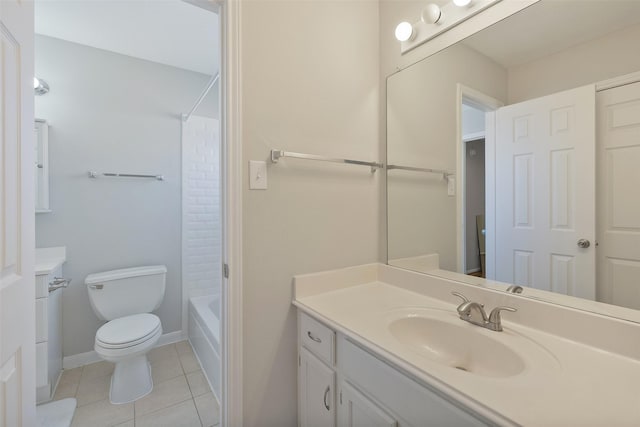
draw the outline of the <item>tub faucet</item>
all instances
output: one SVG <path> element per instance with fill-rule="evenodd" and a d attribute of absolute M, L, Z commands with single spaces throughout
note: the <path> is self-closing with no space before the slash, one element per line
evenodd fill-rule
<path fill-rule="evenodd" d="M 463 320 L 472 324 L 486 328 L 493 331 L 503 331 L 500 312 L 505 311 L 516 312 L 517 310 L 511 307 L 503 307 L 503 306 L 494 308 L 488 316 L 487 315 L 482 304 L 468 300 L 465 296 L 455 291 L 451 293 L 464 301 L 457 307 L 458 316 Z"/>

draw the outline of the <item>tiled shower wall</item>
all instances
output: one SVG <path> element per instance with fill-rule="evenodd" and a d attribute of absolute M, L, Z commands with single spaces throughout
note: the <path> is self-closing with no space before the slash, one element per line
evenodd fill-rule
<path fill-rule="evenodd" d="M 220 162 L 219 122 L 215 119 L 193 116 L 182 127 L 182 186 L 183 214 L 182 218 L 183 236 L 183 258 L 182 263 L 183 285 L 183 298 L 186 304 L 188 297 L 217 294 L 220 292 L 221 272 L 221 253 Z"/>

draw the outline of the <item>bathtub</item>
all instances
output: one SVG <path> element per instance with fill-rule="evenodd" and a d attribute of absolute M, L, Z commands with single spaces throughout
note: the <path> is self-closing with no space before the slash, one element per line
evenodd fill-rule
<path fill-rule="evenodd" d="M 217 294 L 213 296 L 205 296 L 193 297 L 189 299 L 189 324 L 188 328 L 189 338 L 195 353 L 203 368 L 204 373 L 207 378 L 218 401 L 220 401 L 221 375 L 220 340 L 220 298 Z"/>

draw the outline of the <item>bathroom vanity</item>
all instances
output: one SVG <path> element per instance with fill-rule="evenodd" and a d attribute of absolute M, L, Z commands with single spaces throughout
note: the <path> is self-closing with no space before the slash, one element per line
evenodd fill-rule
<path fill-rule="evenodd" d="M 66 261 L 66 248 L 62 247 L 36 248 L 36 290 L 35 294 L 36 332 L 36 394 L 37 404 L 51 400 L 54 394 L 62 369 L 62 288 L 68 286 L 70 280 L 63 277 L 63 265 Z"/>
<path fill-rule="evenodd" d="M 583 426 L 640 425 L 640 412 L 636 387 L 640 379 L 640 325 L 475 286 L 379 264 L 355 267 L 295 277 L 293 303 L 298 309 L 298 400 L 300 425 L 345 426 L 357 425 L 378 426 L 579 425 Z M 492 310 L 496 306 L 512 306 L 517 312 L 503 313 L 503 332 L 496 332 L 461 320 L 456 310 L 461 301 L 451 291 L 458 292 Z"/>

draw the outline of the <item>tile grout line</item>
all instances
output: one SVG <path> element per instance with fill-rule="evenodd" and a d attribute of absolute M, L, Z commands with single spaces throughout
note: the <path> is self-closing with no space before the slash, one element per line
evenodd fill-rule
<path fill-rule="evenodd" d="M 139 417 L 141 419 L 145 417 L 147 417 L 156 413 L 173 407 L 184 403 L 190 400 L 193 400 L 193 398 L 189 398 L 191 399 L 186 399 L 169 405 L 144 414 Z M 134 426 L 136 417 L 134 416 Z M 134 410 L 134 414 L 135 416 L 135 408 Z M 197 406 L 196 408 L 196 413 L 197 411 Z M 195 403 L 194 401 L 194 405 L 195 407 Z M 199 418 L 199 413 L 198 416 Z"/>

